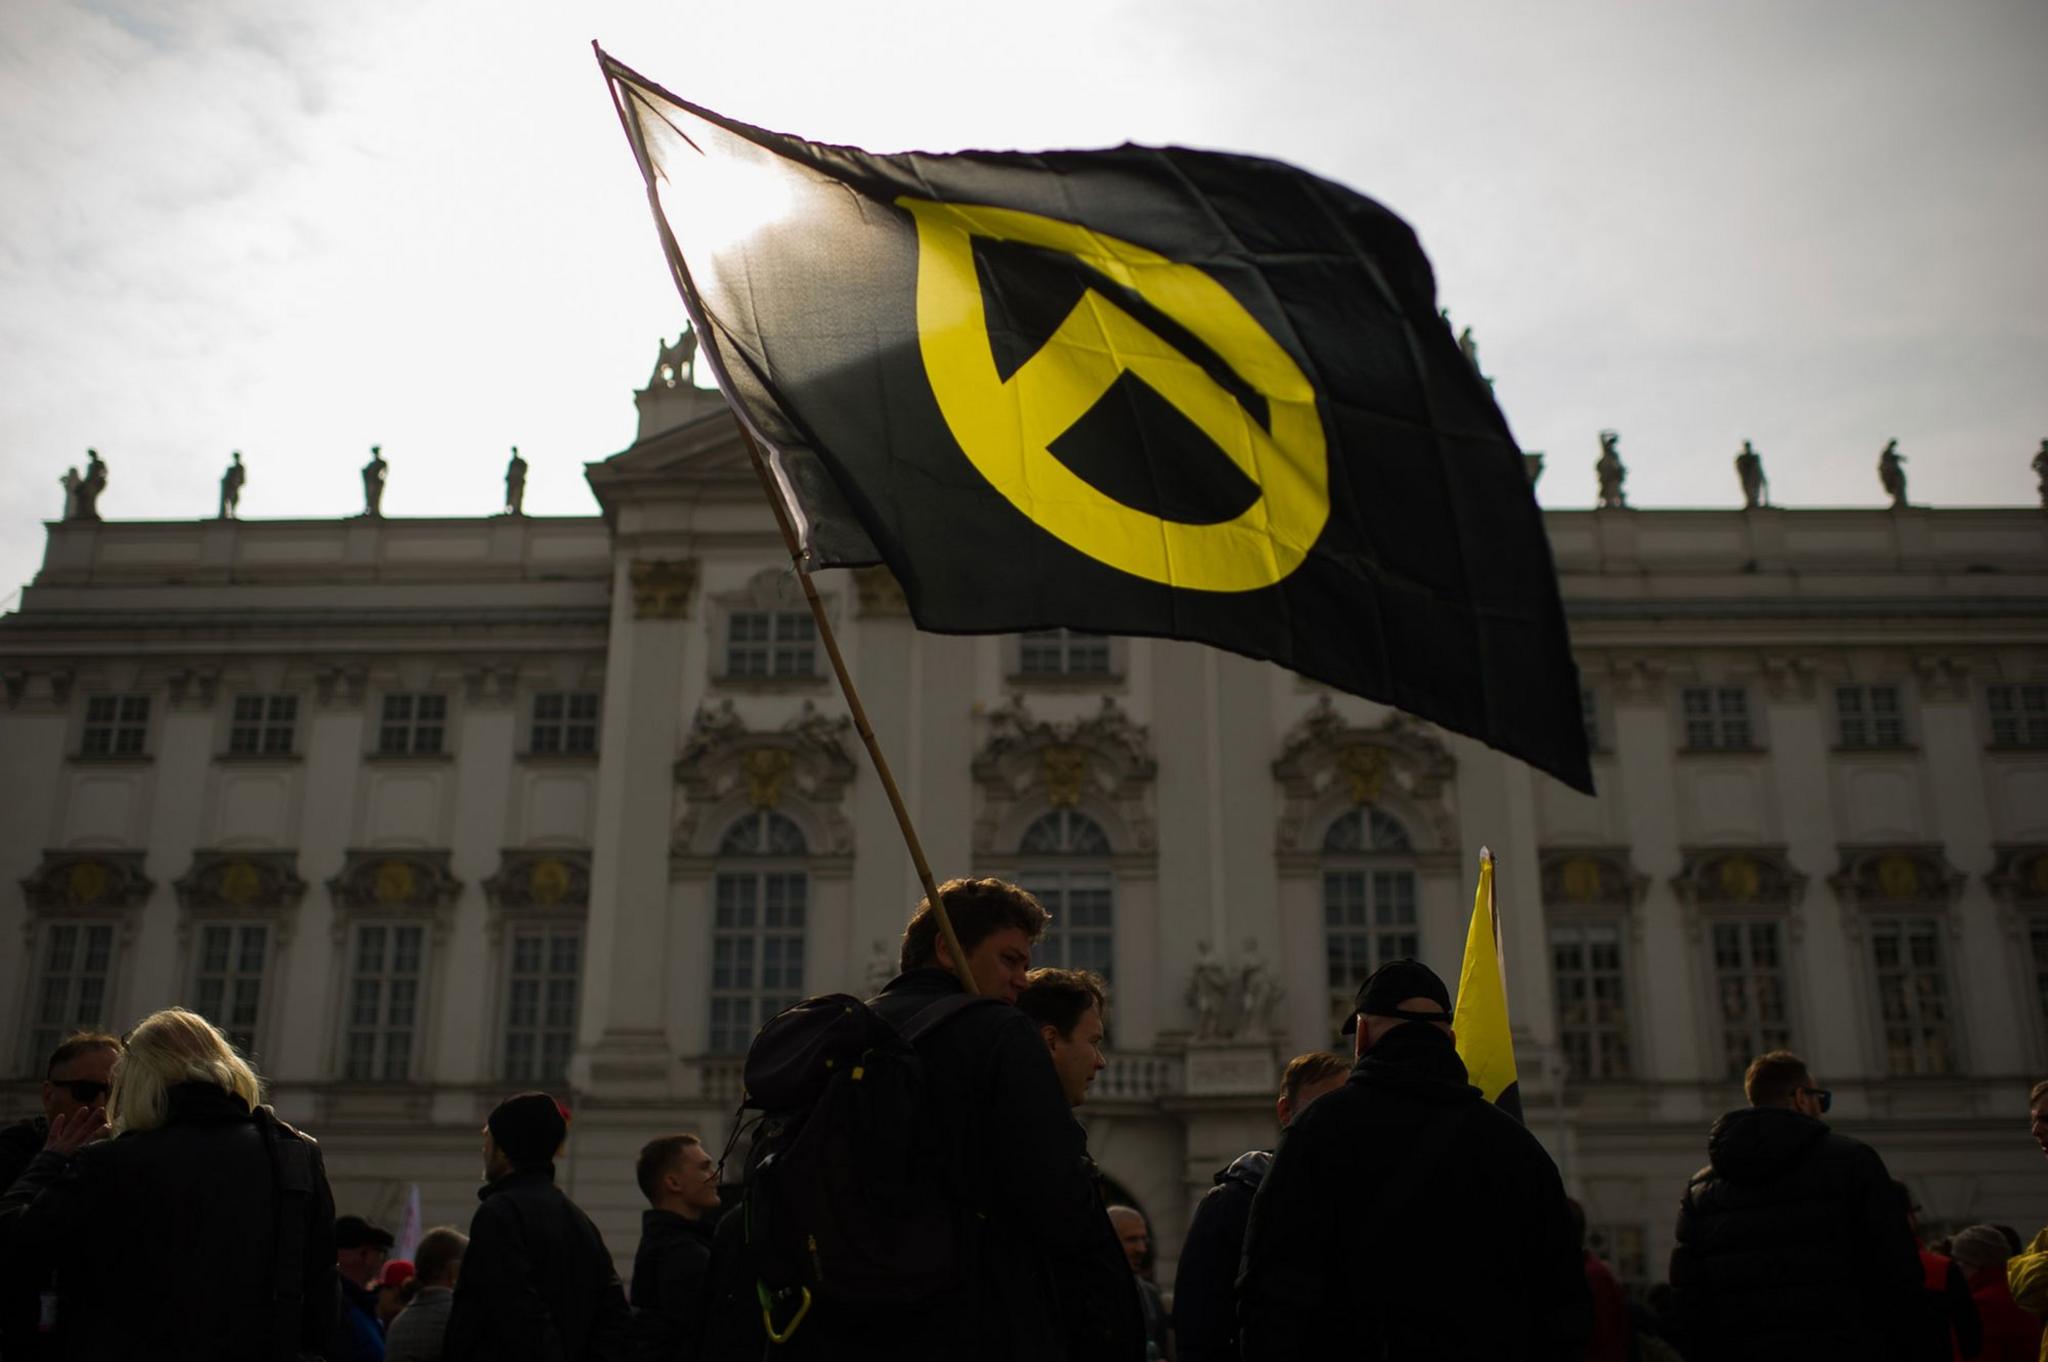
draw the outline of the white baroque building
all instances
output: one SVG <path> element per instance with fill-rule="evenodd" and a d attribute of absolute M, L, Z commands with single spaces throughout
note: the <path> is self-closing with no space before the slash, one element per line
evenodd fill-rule
<path fill-rule="evenodd" d="M 2048 1071 L 2048 516 L 2035 509 L 1792 510 L 1547 512 L 1583 680 L 1600 797 L 1588 799 L 1473 742 L 1255 662 L 1194 645 L 1138 639 L 922 635 L 885 571 L 821 573 L 818 583 L 936 869 L 1027 883 L 1056 915 L 1040 960 L 1096 967 L 1113 981 L 1112 1061 L 1080 1115 L 1104 1170 L 1153 1217 L 1168 1274 L 1193 1200 L 1230 1156 L 1270 1141 L 1272 1084 L 1288 1055 L 1327 1045 L 1356 980 L 1388 956 L 1417 953 L 1454 980 L 1482 843 L 1496 852 L 1526 1109 L 1625 1279 L 1661 1278 L 1679 1195 L 1752 1052 L 1789 1043 L 1835 1093 L 1834 1119 L 1913 1182 L 1933 1224 L 2048 1221 L 2048 1185 L 2024 1128 L 2028 1082 Z M 628 1261 L 638 1238 L 631 1156 L 655 1132 L 731 1130 L 741 1049 L 760 1020 L 805 993 L 867 989 L 888 976 L 917 883 L 831 678 L 730 414 L 676 372 L 670 351 L 640 401 L 641 439 L 587 471 L 602 517 L 50 523 L 44 567 L 0 629 L 0 874 L 12 889 L 0 902 L 0 1112 L 28 1112 L 52 1040 L 78 1025 L 119 1029 L 172 1002 L 208 1012 L 259 1060 L 281 1112 L 322 1139 L 339 1206 L 394 1222 L 408 1184 L 420 1185 L 428 1223 L 468 1221 L 483 1114 L 508 1090 L 545 1085 L 570 1096 L 577 1118 L 562 1178 Z"/>

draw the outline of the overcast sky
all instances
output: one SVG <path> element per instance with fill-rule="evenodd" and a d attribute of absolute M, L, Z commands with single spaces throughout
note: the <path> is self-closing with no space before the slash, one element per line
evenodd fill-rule
<path fill-rule="evenodd" d="M 2048 4 L 2041 0 L 1491 3 L 1437 0 L 1054 2 L 457 3 L 100 3 L 0 2 L 0 607 L 36 569 L 64 470 L 97 446 L 112 467 L 102 512 L 116 519 L 211 516 L 230 449 L 248 462 L 244 517 L 339 516 L 361 509 L 359 468 L 376 442 L 391 462 L 387 515 L 481 515 L 497 508 L 508 445 L 530 458 L 529 512 L 594 513 L 581 468 L 631 442 L 632 395 L 681 321 L 637 176 L 588 46 L 590 40 L 686 97 L 762 126 L 875 150 L 1086 147 L 1131 140 L 1253 152 L 1293 161 L 1383 200 L 1417 228 L 1456 324 L 1472 326 L 1518 439 L 1550 460 L 1538 494 L 1551 507 L 1590 504 L 1599 428 L 1618 428 L 1635 505 L 1739 505 L 1731 459 L 1744 437 L 1756 442 L 1781 505 L 1883 505 L 1873 463 L 1887 438 L 1900 439 L 1916 503 L 2031 504 L 2030 458 L 2048 432 Z"/>

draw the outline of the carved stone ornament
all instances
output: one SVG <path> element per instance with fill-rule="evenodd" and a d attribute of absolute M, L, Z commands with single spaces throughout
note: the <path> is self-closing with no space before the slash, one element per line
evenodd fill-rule
<path fill-rule="evenodd" d="M 879 616 L 907 616 L 909 612 L 903 588 L 886 565 L 875 565 L 853 569 L 859 612 L 862 617 Z"/>
<path fill-rule="evenodd" d="M 1376 728 L 1350 725 L 1325 694 L 1286 736 L 1272 771 L 1285 796 L 1278 834 L 1278 849 L 1283 852 L 1315 850 L 1315 839 L 1335 802 L 1356 808 L 1386 802 L 1397 805 L 1405 823 L 1410 812 L 1426 821 L 1439 848 L 1456 845 L 1455 817 L 1450 802 L 1450 784 L 1456 768 L 1455 759 L 1427 726 L 1403 713 L 1393 712 Z"/>
<path fill-rule="evenodd" d="M 508 662 L 489 662 L 466 667 L 462 673 L 466 704 L 475 707 L 503 707 L 511 704 L 515 699 L 518 676 L 516 664 Z"/>
<path fill-rule="evenodd" d="M 296 852 L 290 851 L 196 850 L 190 870 L 172 884 L 181 908 L 187 912 L 274 913 L 296 910 L 309 885 L 296 874 Z"/>
<path fill-rule="evenodd" d="M 328 881 L 328 889 L 337 907 L 359 911 L 390 912 L 428 912 L 452 906 L 460 890 L 460 883 L 449 870 L 450 852 L 406 849 L 371 850 L 355 849 L 347 852 L 342 872 Z"/>
<path fill-rule="evenodd" d="M 31 875 L 19 881 L 30 910 L 39 913 L 103 912 L 133 907 L 145 901 L 155 886 L 143 873 L 144 853 L 139 851 L 49 850 Z"/>
<path fill-rule="evenodd" d="M 1913 656 L 1912 664 L 1918 679 L 1921 700 L 1929 702 L 1967 702 L 1971 697 L 1972 662 L 1969 658 L 1943 654 L 1918 653 Z"/>
<path fill-rule="evenodd" d="M 1924 909 L 1950 906 L 1959 898 L 1967 878 L 1949 864 L 1941 847 L 1929 845 L 1914 846 L 1842 848 L 1839 870 L 1828 881 L 1846 903 L 1867 909 L 1906 908 Z"/>
<path fill-rule="evenodd" d="M 1670 883 L 1681 904 L 1694 909 L 1759 909 L 1788 911 L 1801 905 L 1810 878 L 1792 867 L 1782 847 L 1762 848 L 1705 848 L 1685 851 L 1681 870 Z"/>
<path fill-rule="evenodd" d="M 2008 845 L 1995 848 L 1996 862 L 1985 881 L 2000 903 L 2015 907 L 2037 908 L 2048 906 L 2048 846 L 2016 846 Z"/>
<path fill-rule="evenodd" d="M 542 849 L 507 849 L 501 852 L 500 868 L 482 883 L 488 901 L 495 909 L 516 910 L 581 912 L 587 909 L 590 893 L 591 852 L 581 849 L 550 848 Z"/>
<path fill-rule="evenodd" d="M 315 673 L 315 688 L 318 701 L 322 707 L 356 707 L 362 703 L 367 681 L 367 667 L 360 665 L 340 665 L 322 668 Z"/>
<path fill-rule="evenodd" d="M 696 559 L 635 559 L 630 566 L 630 579 L 636 618 L 683 619 L 688 617 L 689 605 L 697 584 L 699 565 Z"/>
<path fill-rule="evenodd" d="M 1800 655 L 1766 654 L 1760 659 L 1759 668 L 1769 698 L 1782 701 L 1809 701 L 1815 698 L 1820 665 L 1815 657 Z"/>
<path fill-rule="evenodd" d="M 167 673 L 166 684 L 171 703 L 174 707 L 210 708 L 215 704 L 221 673 L 216 666 L 179 667 Z"/>
<path fill-rule="evenodd" d="M 1015 847 L 1001 844 L 1012 815 L 1018 808 L 1077 808 L 1091 803 L 1113 814 L 1127 834 L 1129 850 L 1150 854 L 1156 841 L 1153 791 L 1158 771 L 1147 728 L 1138 724 L 1109 696 L 1095 712 L 1073 721 L 1055 722 L 1035 717 L 1021 696 L 1013 695 L 1008 703 L 987 715 L 988 735 L 970 768 L 982 796 L 973 835 L 976 852 L 1002 855 Z"/>
<path fill-rule="evenodd" d="M 1558 908 L 1608 908 L 1631 910 L 1642 902 L 1650 885 L 1650 877 L 1634 869 L 1627 848 L 1564 848 L 1543 850 L 1539 854 L 1543 903 Z"/>
<path fill-rule="evenodd" d="M 841 856 L 852 851 L 852 831 L 842 807 L 846 790 L 857 770 L 849 745 L 853 724 L 848 716 L 825 716 L 806 700 L 798 714 L 777 731 L 749 730 L 730 699 L 698 709 L 673 772 L 681 796 L 671 843 L 673 855 L 697 855 L 700 834 L 717 832 L 702 825 L 707 814 L 715 810 L 735 811 L 735 806 L 757 809 L 777 808 L 797 799 L 817 816 L 824 842 L 813 850 Z"/>

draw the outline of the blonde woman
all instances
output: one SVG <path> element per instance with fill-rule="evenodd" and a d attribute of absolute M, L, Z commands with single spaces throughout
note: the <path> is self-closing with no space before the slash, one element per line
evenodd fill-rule
<path fill-rule="evenodd" d="M 55 1322 L 59 1355 L 80 1359 L 206 1359 L 211 1362 L 257 1362 L 320 1352 L 334 1314 L 333 1204 L 318 1146 L 261 1106 L 261 1080 L 218 1030 L 198 1014 L 175 1008 L 153 1014 L 132 1031 L 114 1068 L 106 1110 L 87 1109 L 52 1122 L 46 1147 L 0 1200 L 0 1230 L 20 1257 L 56 1268 L 60 1285 Z"/>

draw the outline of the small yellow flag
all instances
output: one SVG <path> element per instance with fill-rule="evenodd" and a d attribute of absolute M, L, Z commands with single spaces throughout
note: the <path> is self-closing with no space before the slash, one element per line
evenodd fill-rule
<path fill-rule="evenodd" d="M 1490 1099 L 1521 1121 L 1522 1113 L 1510 1026 L 1494 887 L 1494 859 L 1490 851 L 1482 847 L 1479 880 L 1461 968 L 1454 1017 L 1457 1050 L 1467 1068 L 1470 1081 Z"/>

